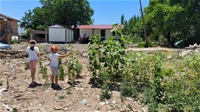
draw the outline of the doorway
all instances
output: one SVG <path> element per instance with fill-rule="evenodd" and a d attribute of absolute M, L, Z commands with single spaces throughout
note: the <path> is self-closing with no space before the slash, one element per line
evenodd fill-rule
<path fill-rule="evenodd" d="M 101 31 L 100 29 L 101 41 L 104 41 L 106 36 L 106 30 L 102 29 Z"/>

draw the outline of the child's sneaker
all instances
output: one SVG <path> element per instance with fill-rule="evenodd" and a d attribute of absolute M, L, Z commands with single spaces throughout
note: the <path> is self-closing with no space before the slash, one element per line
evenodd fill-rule
<path fill-rule="evenodd" d="M 56 83 L 52 83 L 51 86 L 51 88 L 54 88 L 55 84 Z"/>
<path fill-rule="evenodd" d="M 61 90 L 62 88 L 58 85 L 56 85 L 52 88 L 55 90 Z"/>

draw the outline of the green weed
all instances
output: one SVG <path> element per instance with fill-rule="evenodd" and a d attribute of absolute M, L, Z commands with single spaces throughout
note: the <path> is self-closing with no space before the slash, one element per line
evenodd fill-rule
<path fill-rule="evenodd" d="M 29 62 L 25 62 L 25 68 L 23 69 L 28 70 L 30 66 L 29 67 Z"/>

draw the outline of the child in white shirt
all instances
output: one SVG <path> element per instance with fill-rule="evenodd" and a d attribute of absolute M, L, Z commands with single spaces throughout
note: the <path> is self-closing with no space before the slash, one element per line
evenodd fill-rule
<path fill-rule="evenodd" d="M 58 73 L 59 67 L 58 69 L 59 60 L 58 62 L 59 59 L 57 58 L 61 57 L 62 58 L 68 56 L 70 53 L 63 55 L 61 55 L 57 53 L 58 51 L 58 47 L 56 46 L 51 46 L 51 48 L 52 54 L 51 52 L 49 59 L 50 57 L 50 68 L 52 72 L 51 80 L 52 80 L 51 88 L 58 89 L 61 87 L 58 85 Z M 54 80 L 55 78 L 55 82 L 54 84 Z"/>
<path fill-rule="evenodd" d="M 34 40 L 30 40 L 30 47 L 29 45 L 26 49 L 26 53 L 27 51 L 29 56 L 28 58 L 31 72 L 31 77 L 32 81 L 30 85 L 28 86 L 33 87 L 34 87 L 38 85 L 37 81 L 36 83 L 35 80 L 36 68 L 40 55 L 39 48 L 34 45 L 36 45 L 36 41 Z"/>

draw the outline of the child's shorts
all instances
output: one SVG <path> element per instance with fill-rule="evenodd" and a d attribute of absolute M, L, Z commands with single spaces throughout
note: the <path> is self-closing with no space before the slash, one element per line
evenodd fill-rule
<path fill-rule="evenodd" d="M 58 67 L 50 66 L 50 68 L 52 72 L 52 76 L 58 76 Z"/>
<path fill-rule="evenodd" d="M 38 60 L 31 60 L 29 63 L 31 71 L 32 69 L 33 71 L 34 67 L 35 69 L 38 62 Z"/>

